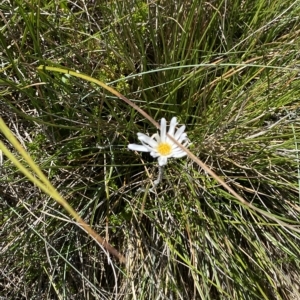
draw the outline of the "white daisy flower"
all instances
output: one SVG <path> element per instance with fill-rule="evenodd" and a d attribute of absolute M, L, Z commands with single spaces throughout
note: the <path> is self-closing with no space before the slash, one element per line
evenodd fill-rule
<path fill-rule="evenodd" d="M 167 136 L 166 131 L 166 119 L 162 117 L 160 129 L 161 133 L 160 135 L 157 133 L 150 137 L 142 133 L 138 133 L 138 139 L 141 141 L 142 145 L 134 144 L 129 144 L 128 147 L 131 150 L 139 151 L 144 152 L 150 152 L 150 155 L 154 157 L 158 157 L 158 162 L 159 166 L 163 166 L 167 164 L 167 159 L 172 157 L 176 158 L 180 158 L 186 156 L 186 152 L 184 151 L 178 146 Z M 175 133 L 175 128 L 177 124 L 177 118 L 173 117 L 171 120 L 168 132 L 168 134 L 185 147 L 189 145 L 189 140 L 186 133 L 184 132 L 185 128 L 185 125 L 181 126 Z"/>

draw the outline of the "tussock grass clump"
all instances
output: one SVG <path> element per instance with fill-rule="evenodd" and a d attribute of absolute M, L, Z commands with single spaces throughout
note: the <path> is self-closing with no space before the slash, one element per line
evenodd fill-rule
<path fill-rule="evenodd" d="M 225 1 L 180 0 L 172 1 L 46 1 L 32 2 L 1 0 L 0 55 L 0 104 L 2 118 L 57 190 L 89 225 L 127 259 L 125 265 L 89 237 L 60 205 L 34 185 L 5 156 L 1 167 L 0 188 L 0 296 L 9 299 L 271 299 L 300 299 L 299 272 L 299 213 L 300 209 L 298 137 L 300 132 L 299 117 L 299 25 L 300 6 L 298 1 L 231 1 L 230 5 Z M 136 132 L 142 132 L 152 135 L 157 131 L 142 115 L 102 87 L 74 76 L 37 69 L 39 65 L 61 67 L 87 74 L 104 82 L 125 96 L 156 120 L 176 116 L 181 124 L 185 124 L 192 144 L 189 149 L 246 202 L 242 202 L 190 158 L 168 161 L 161 185 L 151 189 L 158 174 L 157 162 L 147 153 L 136 153 L 127 150 L 128 143 L 137 143 Z M 2 141 L 25 166 L 25 161 L 2 135 Z"/>

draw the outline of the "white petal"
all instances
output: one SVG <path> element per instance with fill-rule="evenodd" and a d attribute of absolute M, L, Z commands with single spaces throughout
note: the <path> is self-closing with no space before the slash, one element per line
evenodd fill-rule
<path fill-rule="evenodd" d="M 157 152 L 153 151 L 152 152 L 151 150 L 150 155 L 155 158 L 161 155 Z"/>
<path fill-rule="evenodd" d="M 171 120 L 169 129 L 168 134 L 172 136 L 174 136 L 175 128 L 177 124 L 177 118 L 175 117 L 174 116 Z"/>
<path fill-rule="evenodd" d="M 158 144 L 155 140 L 152 139 L 148 136 L 142 133 L 138 133 L 138 139 L 143 142 L 147 144 L 153 148 L 156 148 Z"/>
<path fill-rule="evenodd" d="M 178 155 L 177 154 L 182 152 L 185 153 L 187 153 L 179 147 L 178 147 L 174 149 L 173 148 L 172 152 L 174 155 Z"/>
<path fill-rule="evenodd" d="M 149 152 L 148 148 L 142 145 L 134 144 L 129 144 L 128 147 L 128 149 L 136 151 L 147 152 Z"/>
<path fill-rule="evenodd" d="M 184 151 L 179 151 L 173 154 L 174 159 L 175 158 L 180 158 L 185 156 L 188 154 Z"/>
<path fill-rule="evenodd" d="M 161 139 L 158 133 L 157 133 L 155 134 L 151 137 L 151 138 L 156 140 L 158 143 L 158 145 L 161 141 Z"/>
<path fill-rule="evenodd" d="M 158 159 L 159 166 L 163 166 L 167 164 L 167 157 L 163 156 L 160 156 Z"/>
<path fill-rule="evenodd" d="M 179 139 L 178 140 L 179 143 L 182 144 L 182 142 L 186 140 L 187 138 L 187 134 L 186 133 L 182 133 Z"/>
<path fill-rule="evenodd" d="M 185 125 L 182 125 L 177 131 L 175 134 L 174 138 L 177 140 L 178 140 L 183 133 L 185 129 Z"/>
<path fill-rule="evenodd" d="M 147 148 L 149 152 L 153 152 L 154 149 L 146 144 L 145 145 L 142 141 L 143 145 L 143 146 Z"/>
<path fill-rule="evenodd" d="M 183 143 L 184 148 L 185 147 L 188 147 L 190 145 L 190 141 L 187 137 L 185 143 Z"/>
<path fill-rule="evenodd" d="M 166 119 L 164 118 L 161 119 L 161 123 L 160 127 L 161 133 L 160 138 L 161 136 L 161 141 L 164 142 L 166 141 Z"/>

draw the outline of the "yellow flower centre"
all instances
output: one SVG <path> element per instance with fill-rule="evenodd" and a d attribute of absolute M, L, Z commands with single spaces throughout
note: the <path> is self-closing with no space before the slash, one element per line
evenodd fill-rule
<path fill-rule="evenodd" d="M 158 153 L 161 155 L 166 156 L 170 154 L 172 149 L 171 145 L 167 143 L 160 143 L 157 148 Z"/>

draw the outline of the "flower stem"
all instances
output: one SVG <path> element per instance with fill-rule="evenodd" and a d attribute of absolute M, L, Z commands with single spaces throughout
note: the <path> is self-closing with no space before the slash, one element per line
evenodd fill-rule
<path fill-rule="evenodd" d="M 159 172 L 158 177 L 154 182 L 154 188 L 158 186 L 158 185 L 162 180 L 163 176 L 163 172 L 164 168 L 163 166 L 159 166 Z"/>

